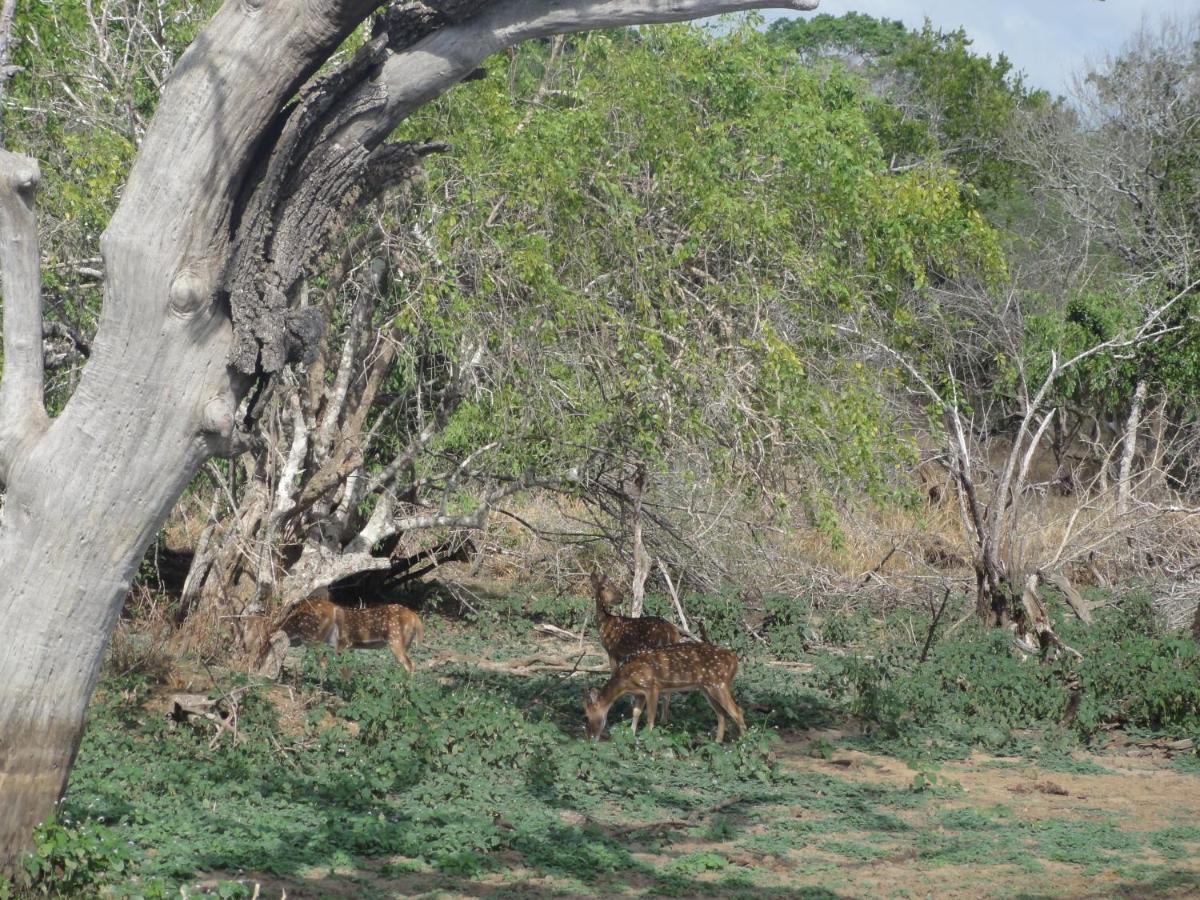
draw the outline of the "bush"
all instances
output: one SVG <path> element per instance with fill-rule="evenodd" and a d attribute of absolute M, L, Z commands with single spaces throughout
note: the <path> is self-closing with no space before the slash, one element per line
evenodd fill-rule
<path fill-rule="evenodd" d="M 1200 648 L 1190 636 L 1164 633 L 1156 626 L 1149 597 L 1133 596 L 1100 612 L 1092 627 L 1069 622 L 1060 623 L 1060 633 L 1082 653 L 1083 660 L 1061 653 L 1052 661 L 1023 658 L 1014 652 L 1008 631 L 967 627 L 955 640 L 937 643 L 925 663 L 918 662 L 916 646 L 893 646 L 871 656 L 822 659 L 819 670 L 822 686 L 885 736 L 926 739 L 935 731 L 966 744 L 980 743 L 996 749 L 1010 742 L 1013 730 L 1060 727 L 1068 710 L 1068 684 L 1077 680 L 1081 698 L 1070 725 L 1079 737 L 1088 738 L 1107 724 L 1174 732 L 1200 729 Z"/>
<path fill-rule="evenodd" d="M 812 639 L 811 620 L 811 601 L 807 598 L 775 594 L 764 596 L 761 608 L 748 608 L 742 594 L 732 587 L 710 594 L 693 595 L 687 598 L 685 608 L 694 631 L 699 635 L 701 622 L 713 643 L 732 649 L 743 659 L 766 655 L 782 659 L 794 659 L 802 656 Z M 674 620 L 674 611 L 669 599 L 649 596 L 646 605 L 646 613 Z M 750 622 L 759 619 L 762 624 L 756 629 L 759 638 L 749 631 Z"/>
<path fill-rule="evenodd" d="M 1119 606 L 1104 611 L 1090 629 L 1080 631 L 1084 660 L 1077 665 L 1082 694 L 1077 716 L 1078 727 L 1086 734 L 1094 733 L 1104 725 L 1117 724 L 1160 731 L 1195 731 L 1200 728 L 1200 647 L 1192 638 L 1181 633 L 1163 633 L 1154 616 L 1150 597 L 1141 594 L 1126 598 Z"/>

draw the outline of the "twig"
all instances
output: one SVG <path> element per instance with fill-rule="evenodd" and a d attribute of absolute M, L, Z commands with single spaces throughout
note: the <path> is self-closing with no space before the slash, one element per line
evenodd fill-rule
<path fill-rule="evenodd" d="M 548 623 L 538 623 L 533 626 L 534 630 L 554 636 L 564 640 L 582 643 L 584 636 L 582 633 L 576 634 L 570 631 Z"/>
<path fill-rule="evenodd" d="M 877 575 L 896 552 L 899 546 L 897 542 L 893 542 L 891 549 L 887 553 L 873 569 L 865 573 L 859 586 L 861 588 L 866 586 L 873 576 Z"/>
<path fill-rule="evenodd" d="M 692 631 L 686 617 L 677 591 L 666 566 L 660 557 L 655 562 L 662 573 L 680 623 L 681 629 L 690 639 L 697 640 L 696 636 Z"/>
<path fill-rule="evenodd" d="M 950 588 L 947 584 L 945 588 L 942 600 L 930 623 L 920 658 L 921 663 L 925 662 L 932 644 L 935 632 L 947 605 L 950 595 Z"/>
<path fill-rule="evenodd" d="M 611 674 L 609 667 L 580 667 L 578 660 L 574 666 L 566 660 L 537 655 L 506 661 L 485 660 L 474 657 L 449 653 L 425 661 L 422 667 L 429 669 L 450 665 L 468 665 L 485 671 L 524 676 L 530 676 L 544 672 L 560 672 L 569 669 L 569 675 L 578 671 L 591 674 Z M 580 655 L 581 659 L 587 655 L 586 651 Z"/>
<path fill-rule="evenodd" d="M 739 795 L 721 801 L 703 810 L 695 811 L 683 819 L 676 819 L 638 825 L 623 826 L 609 831 L 610 835 L 615 836 L 644 831 L 663 831 L 688 828 L 695 826 L 706 817 L 740 803 L 742 799 Z"/>

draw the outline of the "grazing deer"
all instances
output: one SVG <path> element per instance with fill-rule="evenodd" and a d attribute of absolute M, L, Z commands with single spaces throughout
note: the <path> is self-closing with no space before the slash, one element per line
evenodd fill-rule
<path fill-rule="evenodd" d="M 653 729 L 655 722 L 655 708 L 658 697 L 665 692 L 703 691 L 718 720 L 716 742 L 723 742 L 726 716 L 731 718 L 738 728 L 739 737 L 745 733 L 744 715 L 732 696 L 731 687 L 738 665 L 737 655 L 726 649 L 703 643 L 682 643 L 637 654 L 622 663 L 601 691 L 591 688 L 584 691 L 587 735 L 597 740 L 604 729 L 609 709 L 624 694 L 635 694 L 632 726 L 635 734 L 642 710 L 647 709 L 647 729 Z"/>
<path fill-rule="evenodd" d="M 399 664 L 412 676 L 415 668 L 407 652 L 414 640 L 423 640 L 423 623 L 415 612 L 399 604 L 385 604 L 356 609 L 340 606 L 331 600 L 328 591 L 319 591 L 290 609 L 276 629 L 285 632 L 293 645 L 300 643 L 324 643 L 339 652 L 349 647 L 374 647 L 386 644 Z M 272 646 L 269 641 L 260 657 L 260 666 Z"/>
<path fill-rule="evenodd" d="M 597 623 L 601 643 L 608 654 L 611 670 L 615 673 L 620 665 L 631 657 L 644 651 L 668 646 L 682 642 L 684 637 L 675 625 L 664 619 L 656 617 L 627 617 L 610 613 L 610 608 L 624 602 L 621 593 L 605 575 L 593 571 L 590 577 L 596 608 Z M 662 720 L 666 722 L 669 708 L 669 695 L 664 692 L 662 696 Z"/>

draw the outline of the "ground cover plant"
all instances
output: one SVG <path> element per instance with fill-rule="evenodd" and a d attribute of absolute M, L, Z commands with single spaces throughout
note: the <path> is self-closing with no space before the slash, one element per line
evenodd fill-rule
<path fill-rule="evenodd" d="M 180 889 L 228 897 L 286 890 L 289 896 L 556 895 L 877 896 L 926 895 L 925 881 L 970 896 L 1015 896 L 1022 878 L 1056 877 L 1048 896 L 1074 896 L 1093 883 L 1145 895 L 1183 895 L 1195 882 L 1200 833 L 1186 812 L 1200 800 L 1200 774 L 1190 758 L 1130 756 L 1087 722 L 1120 719 L 1139 740 L 1180 737 L 1196 727 L 1195 705 L 1169 676 L 1151 677 L 1156 664 L 1120 677 L 1102 658 L 1079 672 L 1095 700 L 1074 726 L 1061 723 L 1062 691 L 1056 666 L 1017 661 L 989 632 L 961 630 L 937 644 L 924 665 L 906 661 L 905 628 L 865 627 L 857 615 L 836 624 L 847 644 L 785 661 L 771 652 L 779 634 L 745 649 L 735 692 L 751 727 L 746 739 L 721 746 L 712 743 L 713 715 L 699 697 L 676 697 L 669 725 L 631 736 L 626 703 L 614 708 L 605 742 L 584 741 L 580 688 L 604 681 L 602 673 L 488 671 L 461 658 L 501 664 L 532 655 L 576 657 L 577 644 L 536 636 L 532 626 L 550 610 L 569 626 L 576 600 L 532 598 L 483 612 L 472 621 L 427 613 L 429 643 L 416 654 L 418 673 L 410 680 L 383 650 L 334 655 L 324 647 L 293 653 L 281 684 L 256 681 L 223 669 L 176 674 L 214 697 L 238 696 L 237 736 L 199 717 L 176 723 L 167 715 L 171 690 L 139 674 L 113 672 L 97 696 L 61 823 L 39 830 L 37 852 L 27 861 L 27 889 L 61 895 L 177 896 Z M 1147 624 L 1143 599 L 1116 602 L 1096 625 L 1097 643 L 1117 627 L 1157 656 L 1174 652 L 1185 667 L 1197 652 L 1193 642 L 1158 633 Z M 603 668 L 603 653 L 589 640 L 581 668 Z M 1157 798 L 1134 816 L 1128 813 L 1131 790 Z M 723 601 L 713 596 L 699 604 L 714 611 Z"/>

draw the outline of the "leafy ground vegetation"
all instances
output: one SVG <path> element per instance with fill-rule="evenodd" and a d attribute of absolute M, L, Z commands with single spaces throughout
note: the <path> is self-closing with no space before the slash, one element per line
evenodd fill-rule
<path fill-rule="evenodd" d="M 587 616 L 583 599 L 508 596 L 476 618 L 426 612 L 428 639 L 411 680 L 380 650 L 332 656 L 322 648 L 294 654 L 281 684 L 255 681 L 222 669 L 177 669 L 163 682 L 113 666 L 97 696 L 61 824 L 44 826 L 28 866 L 33 891 L 51 895 L 176 896 L 182 891 L 220 896 L 358 897 L 419 896 L 966 896 L 1035 897 L 1192 895 L 1200 881 L 1199 764 L 1186 739 L 1200 731 L 1199 649 L 1192 640 L 1158 632 L 1143 597 L 1103 598 L 1098 623 L 1085 633 L 1059 623 L 1085 656 L 1081 663 L 1020 661 L 1006 642 L 970 623 L 942 625 L 922 663 L 929 617 L 905 612 L 883 620 L 812 608 L 811 598 L 765 600 L 792 616 L 769 616 L 755 639 L 736 624 L 728 596 L 696 599 L 714 638 L 737 645 L 744 662 L 734 689 L 752 727 L 744 740 L 723 746 L 712 743 L 713 715 L 698 697 L 676 698 L 668 726 L 632 737 L 625 701 L 610 716 L 610 739 L 594 745 L 582 740 L 581 687 L 604 679 L 598 646 L 538 634 L 540 620 L 574 628 Z M 172 694 L 206 692 L 238 715 L 218 731 L 209 719 L 171 719 Z M 818 653 L 803 649 L 818 634 L 826 642 Z M 1074 702 L 1063 683 L 1080 685 Z"/>

